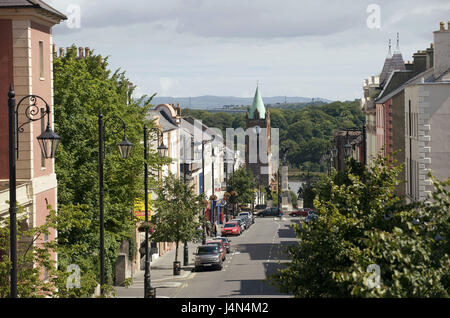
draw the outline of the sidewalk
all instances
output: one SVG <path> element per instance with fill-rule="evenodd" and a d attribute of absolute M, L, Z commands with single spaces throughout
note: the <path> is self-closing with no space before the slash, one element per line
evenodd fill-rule
<path fill-rule="evenodd" d="M 173 287 L 177 287 L 181 285 L 181 281 L 187 279 L 191 274 L 194 267 L 194 262 L 195 256 L 194 256 L 197 246 L 201 245 L 201 242 L 197 243 L 188 242 L 188 252 L 189 257 L 188 266 L 184 266 L 184 243 L 179 243 L 178 260 L 181 264 L 181 270 L 180 275 L 173 275 L 173 263 L 175 259 L 175 248 L 167 252 L 155 260 L 150 263 L 150 273 L 151 285 L 156 288 L 164 286 L 167 287 L 170 285 Z M 143 270 L 136 273 L 136 274 L 133 278 L 133 284 L 129 287 L 114 286 L 117 298 L 143 298 L 144 292 L 144 272 Z M 158 297 L 158 292 L 156 289 L 156 297 Z M 208 235 L 207 240 L 211 239 Z"/>

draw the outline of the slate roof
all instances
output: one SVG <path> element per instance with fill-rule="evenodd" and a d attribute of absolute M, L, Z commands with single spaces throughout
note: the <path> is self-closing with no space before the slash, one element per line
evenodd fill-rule
<path fill-rule="evenodd" d="M 449 69 L 437 78 L 434 80 L 437 82 L 449 82 L 450 80 L 450 67 Z"/>
<path fill-rule="evenodd" d="M 158 116 L 159 118 L 159 122 L 162 128 L 163 132 L 169 131 L 173 130 L 178 129 L 178 126 L 166 117 L 169 117 L 162 111 L 155 110 L 151 110 L 149 111 L 148 112 L 148 117 Z"/>
<path fill-rule="evenodd" d="M 54 15 L 63 20 L 67 19 L 66 15 L 55 9 L 44 2 L 40 0 L 0 0 L 0 8 L 32 8 L 41 9 L 45 11 Z"/>
<path fill-rule="evenodd" d="M 378 95 L 377 100 L 381 99 L 383 97 L 402 85 L 406 82 L 413 77 L 413 71 L 405 70 L 396 70 L 392 71 L 387 80 L 386 80 L 382 90 Z"/>
<path fill-rule="evenodd" d="M 380 87 L 384 87 L 391 75 L 393 71 L 402 70 L 406 70 L 405 64 L 401 53 L 399 49 L 399 45 L 398 34 L 397 37 L 397 47 L 392 56 L 391 53 L 391 44 L 389 40 L 389 50 L 388 55 L 385 60 L 382 71 L 380 75 Z"/>
<path fill-rule="evenodd" d="M 433 80 L 433 68 L 429 68 L 429 69 L 423 72 L 418 74 L 407 81 L 397 88 L 393 90 L 389 93 L 375 100 L 375 103 L 383 103 L 399 93 L 400 92 L 407 86 L 413 83 L 423 77 L 425 82 L 430 82 L 430 80 Z"/>

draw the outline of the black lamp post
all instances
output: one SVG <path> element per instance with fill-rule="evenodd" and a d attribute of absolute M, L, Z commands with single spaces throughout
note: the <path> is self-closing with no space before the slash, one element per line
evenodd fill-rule
<path fill-rule="evenodd" d="M 122 158 L 127 159 L 131 151 L 133 145 L 127 140 L 126 135 L 126 125 L 122 118 L 116 115 L 114 115 L 103 122 L 103 116 L 101 111 L 98 116 L 98 129 L 99 151 L 99 212 L 100 234 L 100 281 L 101 295 L 105 294 L 104 293 L 105 277 L 105 262 L 104 239 L 104 188 L 103 181 L 104 175 L 103 171 L 104 165 L 104 148 L 105 138 L 104 134 L 106 125 L 108 120 L 113 118 L 118 120 L 122 123 L 123 131 L 123 137 L 122 141 L 118 144 L 120 155 L 121 153 Z"/>
<path fill-rule="evenodd" d="M 228 160 L 228 150 L 225 146 L 224 153 L 224 163 L 225 181 L 225 191 L 229 190 L 228 189 Z M 229 205 L 228 200 L 227 198 L 227 203 L 225 204 L 224 209 L 225 221 L 228 222 L 229 220 Z"/>
<path fill-rule="evenodd" d="M 231 178 L 231 187 L 230 196 L 228 200 L 230 202 L 227 204 L 231 204 L 231 216 L 234 217 L 235 211 L 235 195 L 232 194 L 235 188 L 234 180 L 235 164 L 235 154 L 234 150 L 233 150 L 229 152 L 232 157 L 228 160 L 226 161 L 228 165 L 229 161 L 232 165 Z M 227 168 L 227 188 L 228 190 L 229 179 L 228 166 Z M 228 210 L 227 221 L 229 221 L 230 217 L 229 211 Z M 230 208 L 226 209 L 229 210 L 229 209 Z"/>
<path fill-rule="evenodd" d="M 278 209 L 278 213 L 281 213 L 281 190 L 282 182 L 280 172 L 282 164 L 284 164 L 286 161 L 287 154 L 289 150 L 289 147 L 288 147 L 284 149 L 281 162 L 280 163 L 278 169 L 278 200 L 277 205 Z"/>
<path fill-rule="evenodd" d="M 149 251 L 149 233 L 148 200 L 148 162 L 147 164 L 148 156 L 148 130 L 147 125 L 144 125 L 144 181 L 145 197 L 144 201 L 145 211 L 145 260 L 144 283 L 144 298 L 156 298 L 156 289 L 151 286 L 150 262 Z M 163 141 L 161 139 L 161 144 L 157 147 L 158 152 L 161 157 L 167 157 L 168 147 L 164 145 Z M 153 129 L 159 131 L 158 129 Z M 159 144 L 159 137 L 158 142 Z"/>
<path fill-rule="evenodd" d="M 19 141 L 18 134 L 24 131 L 23 126 L 35 121 L 42 120 L 47 116 L 47 125 L 46 129 L 37 139 L 41 148 L 42 155 L 47 159 L 54 158 L 56 149 L 61 137 L 54 133 L 50 127 L 50 107 L 46 101 L 41 97 L 37 95 L 28 95 L 22 98 L 16 105 L 15 92 L 11 83 L 8 95 L 9 145 L 9 197 L 10 205 L 9 209 L 10 221 L 10 256 L 11 260 L 10 283 L 10 298 L 18 298 L 17 285 L 17 224 L 16 179 L 16 156 L 15 152 L 17 152 L 17 159 L 19 156 Z M 28 120 L 20 125 L 18 122 L 19 108 L 22 103 L 27 100 L 31 104 L 26 108 L 24 113 Z M 38 101 L 45 103 L 45 111 L 37 105 Z"/>
<path fill-rule="evenodd" d="M 211 173 L 212 179 L 211 177 L 212 185 L 212 195 L 213 199 L 211 203 L 211 220 L 213 225 L 213 227 L 216 221 L 215 208 L 215 202 L 214 197 L 215 193 L 214 174 L 214 161 L 215 159 L 214 148 L 215 147 L 211 146 L 211 151 L 212 169 L 212 175 Z"/>
<path fill-rule="evenodd" d="M 192 178 L 189 171 L 189 175 L 186 174 L 187 168 L 189 165 L 186 161 L 186 152 L 187 144 L 185 140 L 186 136 L 183 136 L 183 152 L 184 150 L 183 157 L 183 180 L 185 184 L 193 179 Z M 183 262 L 184 266 L 188 266 L 189 261 L 188 260 L 189 256 L 188 258 L 189 253 L 187 241 L 184 241 L 183 256 Z"/>
<path fill-rule="evenodd" d="M 201 147 L 202 166 L 202 194 L 204 194 L 205 190 L 205 179 L 204 160 L 204 148 L 206 143 L 211 142 L 215 139 L 215 138 L 214 134 L 210 140 L 202 140 L 201 143 L 202 149 Z M 205 219 L 203 226 L 203 232 L 202 241 L 202 245 L 205 245 L 206 243 L 206 221 Z M 198 143 L 193 143 L 194 147 L 196 145 L 200 145 L 200 142 L 196 142 Z M 204 209 L 203 215 L 205 218 L 205 211 Z"/>

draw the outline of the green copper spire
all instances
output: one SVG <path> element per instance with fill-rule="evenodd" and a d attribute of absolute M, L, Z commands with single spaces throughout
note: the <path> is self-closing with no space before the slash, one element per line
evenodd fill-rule
<path fill-rule="evenodd" d="M 260 95 L 258 86 L 257 86 L 252 106 L 249 110 L 249 119 L 265 119 L 265 115 L 266 111 L 261 95 Z M 258 118 L 255 118 L 255 110 L 259 111 L 258 112 Z"/>

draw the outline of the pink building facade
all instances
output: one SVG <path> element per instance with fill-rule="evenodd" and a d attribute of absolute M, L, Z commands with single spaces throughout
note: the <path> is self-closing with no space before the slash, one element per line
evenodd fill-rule
<path fill-rule="evenodd" d="M 8 93 L 10 85 L 14 86 L 16 106 L 22 98 L 28 95 L 38 95 L 44 99 L 50 107 L 50 125 L 53 129 L 53 62 L 52 37 L 51 30 L 54 25 L 60 22 L 67 17 L 40 1 L 22 1 L 18 0 L 0 4 L 0 35 L 2 42 L 0 49 L 0 185 L 0 216 L 8 216 L 8 206 L 5 201 L 9 199 L 8 118 Z M 18 142 L 18 154 L 16 161 L 17 187 L 17 204 L 25 208 L 26 215 L 18 215 L 18 217 L 27 217 L 27 226 L 32 227 L 43 225 L 49 212 L 48 205 L 57 210 L 57 180 L 54 168 L 54 159 L 45 159 L 42 154 L 36 137 L 40 135 L 45 129 L 47 124 L 47 116 L 42 119 L 23 125 L 24 131 L 17 134 Z M 20 125 L 29 121 L 25 114 L 30 103 L 29 99 L 25 99 L 18 110 L 18 124 Z M 39 238 L 35 244 L 54 239 L 57 234 L 53 232 L 49 236 Z M 40 109 L 46 107 L 44 102 L 37 100 L 36 106 Z"/>

